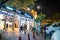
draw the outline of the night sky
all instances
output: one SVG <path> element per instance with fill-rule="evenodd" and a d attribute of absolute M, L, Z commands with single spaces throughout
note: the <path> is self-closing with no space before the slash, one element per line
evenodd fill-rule
<path fill-rule="evenodd" d="M 48 10 L 53 13 L 60 13 L 60 0 L 50 0 L 46 2 L 46 4 L 47 10 Z"/>
<path fill-rule="evenodd" d="M 39 0 L 35 2 L 37 6 L 38 5 L 41 5 L 42 7 L 42 11 L 48 16 L 50 16 L 55 13 L 59 13 L 60 15 L 60 0 Z M 40 10 L 39 9 L 39 11 L 40 11 Z"/>

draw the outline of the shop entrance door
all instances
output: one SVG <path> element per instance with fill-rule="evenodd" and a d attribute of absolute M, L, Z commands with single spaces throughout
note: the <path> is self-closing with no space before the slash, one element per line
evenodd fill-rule
<path fill-rule="evenodd" d="M 12 21 L 13 19 L 7 16 L 6 23 L 6 29 L 11 30 L 12 30 Z"/>
<path fill-rule="evenodd" d="M 14 28 L 15 30 L 19 30 L 20 26 L 20 16 L 19 15 L 15 15 L 14 20 Z"/>

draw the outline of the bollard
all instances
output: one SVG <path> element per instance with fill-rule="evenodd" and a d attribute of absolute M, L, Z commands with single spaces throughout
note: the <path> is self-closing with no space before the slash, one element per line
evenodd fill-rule
<path fill-rule="evenodd" d="M 19 40 L 22 40 L 21 37 L 22 36 L 19 36 Z"/>
<path fill-rule="evenodd" d="M 35 33 L 33 31 L 33 38 L 35 38 Z"/>
<path fill-rule="evenodd" d="M 28 40 L 30 40 L 30 35 L 28 33 Z"/>

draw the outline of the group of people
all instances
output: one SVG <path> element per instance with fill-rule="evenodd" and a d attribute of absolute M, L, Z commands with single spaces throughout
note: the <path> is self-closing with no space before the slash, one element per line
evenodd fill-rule
<path fill-rule="evenodd" d="M 20 26 L 20 30 L 27 30 L 27 26 L 26 23 L 23 27 L 23 25 Z M 31 26 L 28 27 L 30 28 L 28 29 L 33 30 L 33 27 Z"/>
<path fill-rule="evenodd" d="M 23 31 L 25 32 L 23 33 L 26 33 L 27 27 L 27 25 L 25 23 L 23 27 L 23 25 L 20 26 L 20 32 Z"/>
<path fill-rule="evenodd" d="M 19 29 L 20 29 L 20 32 L 24 31 L 25 34 L 27 30 L 28 32 L 27 27 L 27 25 L 25 23 L 24 26 L 22 24 Z M 34 29 L 31 25 L 29 28 L 30 31 L 35 31 L 35 27 Z"/>

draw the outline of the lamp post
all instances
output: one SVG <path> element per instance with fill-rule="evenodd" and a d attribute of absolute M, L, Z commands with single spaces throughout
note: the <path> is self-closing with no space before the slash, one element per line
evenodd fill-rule
<path fill-rule="evenodd" d="M 42 22 L 42 15 L 43 17 L 41 7 L 39 4 L 37 7 L 38 12 L 39 10 L 40 12 L 39 11 L 40 14 L 38 18 L 39 23 L 40 25 L 39 26 L 40 30 L 41 30 L 41 26 Z M 41 32 L 43 31 L 41 31 L 39 31 Z M 38 28 L 38 30 L 39 30 L 39 29 Z"/>

